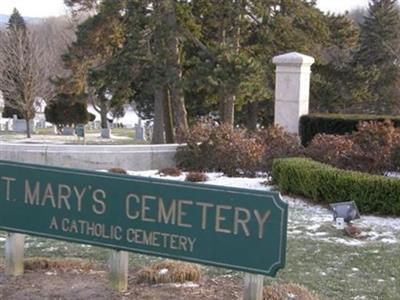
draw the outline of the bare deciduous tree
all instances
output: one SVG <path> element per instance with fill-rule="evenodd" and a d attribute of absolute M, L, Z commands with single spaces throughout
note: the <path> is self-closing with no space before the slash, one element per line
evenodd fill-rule
<path fill-rule="evenodd" d="M 40 99 L 50 99 L 53 93 L 53 89 L 48 79 L 49 77 L 46 56 L 45 50 L 38 40 L 37 34 L 28 30 L 8 30 L 2 33 L 0 44 L 0 89 L 3 93 L 5 99 L 7 99 L 7 104 L 21 113 L 26 121 L 27 127 L 27 137 L 30 138 L 30 122 L 35 116 L 40 104 Z"/>

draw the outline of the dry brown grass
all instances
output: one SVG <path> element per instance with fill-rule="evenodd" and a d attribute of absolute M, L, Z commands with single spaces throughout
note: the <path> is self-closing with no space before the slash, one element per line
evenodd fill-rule
<path fill-rule="evenodd" d="M 160 174 L 162 176 L 168 176 L 177 177 L 181 175 L 182 174 L 181 170 L 175 167 L 168 167 L 170 168 L 166 168 L 159 170 L 158 174 Z"/>
<path fill-rule="evenodd" d="M 116 167 L 114 168 L 112 168 L 107 171 L 110 173 L 125 174 L 127 174 L 127 171 L 125 169 Z"/>
<path fill-rule="evenodd" d="M 24 266 L 25 270 L 33 271 L 48 270 L 55 270 L 66 271 L 77 270 L 82 273 L 89 273 L 95 266 L 90 262 L 79 259 L 59 259 L 37 258 L 28 258 L 24 260 Z"/>
<path fill-rule="evenodd" d="M 187 174 L 186 177 L 185 181 L 192 182 L 204 182 L 208 180 L 208 178 L 205 173 L 199 172 L 191 172 Z"/>
<path fill-rule="evenodd" d="M 269 286 L 264 287 L 263 294 L 263 300 L 294 300 L 292 299 L 301 300 L 319 300 L 320 298 L 315 294 L 311 292 L 306 288 L 302 286 L 297 284 L 290 283 L 288 284 L 284 284 L 280 285 L 276 284 Z"/>
<path fill-rule="evenodd" d="M 141 283 L 157 284 L 166 283 L 183 283 L 188 281 L 193 282 L 198 282 L 201 277 L 201 273 L 200 269 L 197 265 L 183 262 L 169 260 L 166 260 L 156 263 L 155 263 L 148 267 L 146 267 L 139 271 L 138 276 L 138 282 Z"/>

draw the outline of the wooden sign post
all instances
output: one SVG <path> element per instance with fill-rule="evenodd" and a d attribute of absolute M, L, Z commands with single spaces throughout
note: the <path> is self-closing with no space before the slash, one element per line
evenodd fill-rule
<path fill-rule="evenodd" d="M 12 232 L 39 236 L 105 247 L 121 251 L 128 251 L 233 269 L 253 274 L 273 276 L 285 265 L 288 205 L 281 200 L 279 193 L 190 183 L 139 177 L 110 173 L 105 173 L 0 161 L 0 229 Z M 259 278 L 252 275 L 248 278 L 250 290 L 259 285 Z M 115 257 L 116 265 L 124 265 L 125 256 Z M 21 243 L 10 241 L 10 245 Z"/>

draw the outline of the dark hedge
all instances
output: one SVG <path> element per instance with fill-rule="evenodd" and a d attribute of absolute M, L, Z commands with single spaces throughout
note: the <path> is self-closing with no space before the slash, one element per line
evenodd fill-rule
<path fill-rule="evenodd" d="M 337 134 L 341 135 L 355 131 L 360 121 L 379 121 L 390 120 L 394 123 L 395 127 L 400 127 L 400 116 L 369 115 L 361 115 L 327 114 L 311 114 L 300 117 L 300 136 L 303 146 L 306 146 L 310 143 L 314 136 L 320 133 L 331 134 Z"/>
<path fill-rule="evenodd" d="M 331 203 L 347 201 L 355 201 L 361 213 L 372 214 L 400 216 L 400 180 L 381 176 L 358 172 L 341 170 L 327 165 L 303 158 L 287 158 L 274 160 L 272 171 L 273 182 L 278 186 L 281 192 L 304 196 L 316 202 L 323 203 Z"/>

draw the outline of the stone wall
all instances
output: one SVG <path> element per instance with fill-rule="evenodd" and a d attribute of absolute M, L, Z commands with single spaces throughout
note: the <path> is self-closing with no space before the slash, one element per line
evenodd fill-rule
<path fill-rule="evenodd" d="M 120 167 L 125 169 L 138 171 L 145 170 L 151 170 L 174 166 L 176 162 L 174 158 L 178 145 L 174 144 L 168 145 L 68 145 L 46 145 L 1 143 L 0 146 L 0 160 L 6 160 L 63 167 L 92 170 L 102 170 L 114 167 Z"/>

